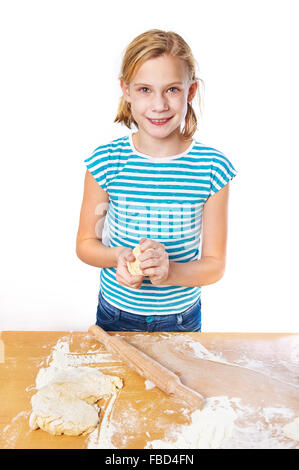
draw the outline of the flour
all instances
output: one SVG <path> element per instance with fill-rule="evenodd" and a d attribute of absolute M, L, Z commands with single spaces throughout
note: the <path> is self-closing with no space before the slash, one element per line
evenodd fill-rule
<path fill-rule="evenodd" d="M 114 434 L 116 429 L 112 421 L 111 416 L 116 397 L 116 395 L 113 395 L 106 409 L 99 428 L 97 428 L 89 435 L 88 448 L 93 449 L 99 448 L 106 449 L 116 449 L 112 442 L 112 438 Z"/>
<path fill-rule="evenodd" d="M 155 384 L 149 380 L 147 380 L 149 379 L 145 380 L 145 386 L 146 390 L 147 390 L 151 389 L 155 387 Z"/>
<path fill-rule="evenodd" d="M 6 449 L 12 449 L 16 447 L 15 445 L 20 436 L 24 439 L 29 433 L 27 425 L 25 430 L 22 425 L 24 421 L 28 422 L 28 418 L 31 412 L 26 411 L 22 411 L 12 418 L 11 422 L 5 426 L 1 433 L 0 437 L 2 438 L 3 444 L 1 442 L 1 448 Z"/>
<path fill-rule="evenodd" d="M 279 375 L 278 375 L 268 366 L 266 366 L 264 362 L 254 359 L 248 357 L 243 355 L 238 359 L 233 362 L 228 361 L 223 355 L 222 353 L 215 353 L 206 349 L 202 344 L 187 337 L 169 336 L 169 344 L 176 344 L 176 346 L 182 345 L 184 347 L 188 346 L 195 356 L 201 359 L 213 362 L 224 364 L 238 368 L 251 370 L 265 375 L 269 377 L 274 378 L 282 383 L 290 384 L 298 389 L 298 382 L 297 378 L 292 381 L 292 377 L 288 375 L 287 380 Z M 298 370 L 298 359 L 299 341 L 294 341 L 294 342 L 287 364 L 289 369 L 292 370 L 295 366 Z M 286 362 L 280 359 L 280 363 L 286 366 Z M 187 353 L 188 355 L 188 351 L 183 351 Z"/>
<path fill-rule="evenodd" d="M 57 435 L 64 434 L 72 436 L 91 433 L 96 427 L 99 420 L 99 411 L 95 403 L 104 396 L 112 394 L 122 387 L 122 380 L 118 377 L 104 374 L 94 368 L 89 367 L 71 366 L 68 363 L 68 358 L 67 354 L 69 350 L 68 344 L 60 342 L 53 348 L 52 355 L 52 360 L 49 367 L 40 369 L 36 378 L 36 389 L 39 391 L 31 398 L 32 410 L 29 421 L 30 428 L 34 430 L 40 428 L 52 434 Z"/>
<path fill-rule="evenodd" d="M 81 365 L 86 364 L 109 362 L 116 362 L 115 357 L 109 353 L 105 351 L 101 351 L 96 353 L 93 351 L 88 351 L 88 354 L 71 353 L 69 349 L 69 342 L 65 340 L 60 339 L 54 347 L 51 354 L 47 359 L 47 364 L 51 363 L 54 366 L 60 367 Z"/>
<path fill-rule="evenodd" d="M 165 434 L 164 438 L 160 440 L 154 440 L 147 443 L 146 448 L 161 449 L 275 449 L 292 448 L 293 444 L 285 439 L 286 434 L 291 440 L 291 436 L 287 435 L 288 427 L 284 428 L 274 420 L 271 422 L 266 422 L 264 418 L 265 414 L 269 418 L 271 414 L 281 418 L 282 416 L 286 419 L 293 415 L 292 411 L 287 408 L 277 409 L 266 409 L 248 406 L 242 402 L 241 398 L 236 397 L 230 399 L 226 396 L 207 398 L 205 407 L 201 412 L 197 410 L 192 413 L 190 423 L 181 426 L 173 425 Z"/>
<path fill-rule="evenodd" d="M 202 344 L 198 342 L 194 342 L 188 338 L 187 339 L 187 343 L 194 352 L 196 357 L 215 362 L 218 362 L 231 365 L 230 364 L 230 363 L 226 361 L 223 357 L 221 353 L 218 354 L 211 352 L 205 348 Z M 186 338 L 183 338 L 185 343 Z"/>
<path fill-rule="evenodd" d="M 163 440 L 155 440 L 149 443 L 145 448 L 162 449 L 170 448 L 183 449 L 214 449 L 221 448 L 224 443 L 229 439 L 233 432 L 234 422 L 237 416 L 230 403 L 229 399 L 225 396 L 213 397 L 207 399 L 206 404 L 202 411 L 198 410 L 194 411 L 191 416 L 191 421 L 189 425 L 178 426 L 174 427 Z"/>
<path fill-rule="evenodd" d="M 229 448 L 256 449 L 281 449 L 294 447 L 290 441 L 286 441 L 281 424 L 282 420 L 287 421 L 294 414 L 292 410 L 288 408 L 260 407 L 256 407 L 245 404 L 239 399 L 233 399 L 233 400 L 238 417 L 233 434 L 229 442 Z"/>
<path fill-rule="evenodd" d="M 287 424 L 283 427 L 283 431 L 286 436 L 287 437 L 293 440 L 298 441 L 299 441 L 299 417 L 292 422 Z"/>
<path fill-rule="evenodd" d="M 201 359 L 228 365 L 236 367 L 243 368 L 251 370 L 260 371 L 262 368 L 265 373 L 265 365 L 260 361 L 255 360 L 244 357 L 235 361 L 236 362 L 230 362 L 226 360 L 222 353 L 215 353 L 206 349 L 202 344 L 198 342 L 194 342 L 189 338 L 173 338 L 179 342 L 183 342 L 190 347 L 190 349 L 194 352 L 195 356 Z"/>
<path fill-rule="evenodd" d="M 295 415 L 294 411 L 288 408 L 250 406 L 238 397 L 230 398 L 224 395 L 208 397 L 203 411 L 195 410 L 191 413 L 189 408 L 169 409 L 166 401 L 164 410 L 159 404 L 158 414 L 160 418 L 150 423 L 152 428 L 163 429 L 160 433 L 162 439 L 154 439 L 148 431 L 149 427 L 142 428 L 141 423 L 145 419 L 141 410 L 128 405 L 125 412 L 115 407 L 117 392 L 102 399 L 100 421 L 92 433 L 86 437 L 86 444 L 88 448 L 104 448 L 108 449 L 127 448 L 133 441 L 134 435 L 139 433 L 145 441 L 144 448 L 183 448 L 187 449 L 194 448 L 294 448 L 294 442 L 287 434 L 290 421 Z M 59 340 L 54 347 L 49 357 L 40 365 L 47 365 L 48 372 L 41 368 L 36 379 L 36 388 L 42 387 L 58 369 L 75 368 L 82 366 L 105 363 L 105 368 L 115 371 L 124 370 L 125 365 L 109 353 L 94 345 L 85 353 L 70 352 L 70 339 L 66 337 Z M 179 351 L 192 358 L 197 357 L 204 360 L 265 372 L 265 367 L 262 362 L 244 357 L 231 363 L 221 354 L 210 351 L 200 344 L 185 336 L 175 336 L 165 333 L 157 337 L 157 343 L 161 341 L 174 346 Z M 10 425 L 5 428 L 5 434 L 11 442 L 18 422 L 28 419 L 28 412 L 19 414 Z M 166 417 L 177 413 L 184 417 L 186 424 L 181 425 L 172 423 L 165 427 Z M 129 336 L 129 341 L 132 345 L 137 340 L 144 341 L 144 335 Z M 149 380 L 145 380 L 145 394 L 154 387 L 153 383 Z M 156 338 L 150 338 L 154 344 Z M 27 387 L 28 392 L 33 387 Z"/>
<path fill-rule="evenodd" d="M 290 418 L 295 414 L 288 408 L 283 408 L 265 407 L 267 408 L 263 408 L 263 414 L 267 422 L 271 422 L 276 416 L 282 416 L 285 418 Z"/>
<path fill-rule="evenodd" d="M 144 448 L 269 448 L 285 448 L 292 447 L 292 443 L 286 440 L 279 419 L 283 419 L 285 425 L 294 416 L 293 411 L 287 408 L 261 407 L 254 407 L 242 402 L 241 397 L 230 398 L 226 396 L 208 397 L 203 411 L 196 410 L 190 414 L 190 409 L 182 408 L 178 411 L 189 420 L 185 425 L 171 425 L 165 430 L 163 439 L 151 440 L 148 432 L 144 433 L 148 440 Z M 116 449 L 113 436 L 125 434 L 119 441 L 125 449 L 128 442 L 130 429 L 138 430 L 138 424 L 142 419 L 142 415 L 137 416 L 135 409 L 128 407 L 126 413 L 113 413 L 116 395 L 108 398 L 108 405 L 102 415 L 102 420 L 97 428 L 88 437 L 88 448 L 99 448 Z M 184 353 L 206 360 L 260 371 L 263 367 L 262 361 L 247 360 L 244 356 L 238 364 L 229 362 L 223 355 L 208 350 L 201 344 L 187 337 L 175 336 L 164 334 L 164 340 L 184 350 Z M 114 357 L 105 352 L 90 351 L 91 354 L 82 355 L 70 353 L 68 341 L 59 341 L 52 353 L 52 367 L 59 364 L 76 365 L 92 363 L 110 362 L 109 367 L 114 363 L 119 363 Z M 144 381 L 146 390 L 151 390 L 155 385 L 148 379 Z M 166 409 L 161 412 L 161 417 L 177 413 L 173 410 Z M 140 337 L 144 340 L 143 335 L 137 335 L 129 339 L 131 344 Z M 185 349 L 189 348 L 190 353 Z"/>

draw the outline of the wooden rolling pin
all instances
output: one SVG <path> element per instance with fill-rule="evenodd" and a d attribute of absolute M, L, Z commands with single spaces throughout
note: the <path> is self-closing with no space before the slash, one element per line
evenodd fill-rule
<path fill-rule="evenodd" d="M 183 400 L 194 408 L 202 409 L 205 403 L 202 395 L 182 384 L 178 376 L 141 351 L 118 336 L 112 336 L 97 325 L 92 325 L 87 331 L 105 346 L 108 351 L 115 354 L 131 368 L 141 375 L 155 384 L 159 389 L 172 396 Z"/>

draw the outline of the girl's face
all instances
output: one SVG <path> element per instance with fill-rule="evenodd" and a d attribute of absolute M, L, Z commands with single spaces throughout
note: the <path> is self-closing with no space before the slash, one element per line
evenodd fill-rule
<path fill-rule="evenodd" d="M 184 61 L 176 57 L 165 55 L 148 60 L 140 67 L 132 81 L 127 85 L 121 79 L 121 85 L 125 99 L 131 104 L 131 111 L 134 118 L 138 125 L 139 130 L 144 132 L 155 138 L 164 138 L 174 133 L 180 133 L 180 124 L 184 121 L 187 110 L 187 102 L 192 100 L 196 92 L 198 83 L 195 80 L 192 84 L 188 79 L 186 65 Z"/>

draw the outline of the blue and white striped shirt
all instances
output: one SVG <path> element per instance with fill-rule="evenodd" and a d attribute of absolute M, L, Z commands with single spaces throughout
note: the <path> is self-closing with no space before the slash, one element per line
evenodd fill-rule
<path fill-rule="evenodd" d="M 108 229 L 106 245 L 112 247 L 121 246 L 134 248 L 142 237 L 152 239 L 163 244 L 169 256 L 170 261 L 182 263 L 200 259 L 200 250 L 203 206 L 208 198 L 213 195 L 229 182 L 237 173 L 232 164 L 223 153 L 194 139 L 188 149 L 181 154 L 164 158 L 152 157 L 135 150 L 131 134 L 118 138 L 96 148 L 90 157 L 84 160 L 87 168 L 102 188 L 109 194 L 109 202 L 105 225 Z M 142 315 L 157 315 L 181 313 L 195 303 L 201 294 L 201 286 L 192 287 L 176 286 L 161 286 L 153 285 L 148 277 L 144 278 L 140 289 L 129 288 L 119 284 L 116 279 L 116 268 L 101 268 L 100 281 L 100 289 L 105 300 L 116 307 L 131 313 Z"/>

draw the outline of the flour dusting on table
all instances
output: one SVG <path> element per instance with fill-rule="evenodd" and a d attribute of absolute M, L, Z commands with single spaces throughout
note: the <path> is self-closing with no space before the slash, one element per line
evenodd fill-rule
<path fill-rule="evenodd" d="M 72 366 L 88 364 L 96 363 L 113 362 L 117 362 L 114 356 L 107 352 L 101 350 L 97 352 L 91 350 L 84 354 L 70 352 L 68 340 L 59 339 L 55 346 L 53 347 L 51 355 L 47 359 L 47 364 L 51 363 L 52 364 L 63 367 L 66 366 Z"/>
<path fill-rule="evenodd" d="M 149 380 L 147 378 L 145 381 L 145 386 L 146 390 L 147 390 L 151 389 L 155 387 L 155 384 Z"/>
<path fill-rule="evenodd" d="M 112 438 L 114 434 L 116 429 L 111 418 L 111 416 L 116 397 L 115 393 L 110 399 L 107 407 L 103 415 L 102 420 L 100 424 L 89 436 L 88 444 L 88 448 L 94 449 L 98 448 L 107 449 L 116 449 L 112 442 Z"/>
<path fill-rule="evenodd" d="M 189 409 L 183 407 L 179 412 L 188 417 L 188 423 L 184 425 L 173 424 L 164 430 L 164 439 L 151 439 L 147 433 L 148 440 L 145 448 L 180 448 L 184 449 L 193 448 L 286 448 L 294 446 L 290 440 L 286 440 L 282 430 L 282 426 L 275 420 L 283 418 L 286 424 L 293 418 L 294 413 L 289 408 L 251 407 L 244 403 L 239 397 L 216 396 L 207 398 L 205 407 L 202 411 L 196 410 L 191 413 Z M 138 432 L 138 425 L 142 419 L 132 407 L 127 409 L 126 414 L 114 413 L 116 394 L 108 399 L 108 404 L 103 413 L 100 425 L 89 435 L 87 444 L 88 448 L 97 448 L 116 449 L 112 436 L 123 433 L 121 443 L 125 448 L 131 432 Z M 59 340 L 53 349 L 49 359 L 51 367 L 67 367 L 77 365 L 104 363 L 120 363 L 117 359 L 105 351 L 90 351 L 86 354 L 70 353 L 69 341 Z M 207 349 L 200 343 L 189 338 L 169 335 L 165 340 L 175 344 L 177 348 L 188 346 L 194 357 L 198 357 L 205 360 L 257 370 L 262 370 L 262 363 L 244 358 L 239 364 L 229 362 L 221 353 L 215 353 Z M 145 382 L 145 389 L 149 391 L 155 386 L 148 378 Z M 174 410 L 161 410 L 162 415 L 170 415 Z M 130 343 L 134 344 L 134 336 L 129 338 Z"/>
<path fill-rule="evenodd" d="M 274 407 L 250 406 L 239 397 L 230 398 L 225 395 L 208 397 L 204 409 L 191 412 L 189 408 L 179 407 L 177 411 L 167 408 L 159 410 L 162 419 L 157 421 L 156 426 L 161 426 L 165 417 L 180 413 L 186 418 L 186 424 L 173 424 L 163 427 L 164 438 L 154 439 L 149 431 L 143 432 L 142 439 L 146 439 L 145 448 L 172 448 L 176 449 L 201 448 L 290 448 L 295 446 L 294 442 L 284 434 L 283 427 L 296 418 L 294 411 L 285 407 Z M 85 438 L 87 447 L 113 449 L 117 448 L 115 442 L 124 449 L 130 441 L 130 432 L 142 433 L 140 423 L 145 418 L 132 406 L 128 407 L 126 413 L 114 412 L 118 395 L 114 394 L 104 400 L 100 422 L 97 428 Z M 53 371 L 57 368 L 66 368 L 87 365 L 106 364 L 109 370 L 122 370 L 123 363 L 101 348 L 93 347 L 82 354 L 78 352 L 70 352 L 70 339 L 66 337 L 57 341 L 46 361 L 46 365 Z M 261 361 L 244 357 L 232 362 L 226 359 L 222 353 L 210 351 L 197 341 L 193 341 L 190 337 L 162 334 L 158 340 L 167 344 L 171 344 L 188 356 L 200 359 L 252 370 L 261 371 L 265 374 L 270 373 Z M 28 412 L 19 414 L 4 430 L 8 439 L 12 440 L 12 424 L 25 417 L 24 413 L 28 416 Z M 36 378 L 36 389 L 41 386 L 45 377 L 41 368 Z M 152 389 L 155 385 L 149 380 L 144 381 L 145 388 L 144 393 L 153 393 Z M 132 344 L 142 335 L 128 336 L 128 341 Z M 31 392 L 32 385 L 26 389 Z M 294 354 L 296 361 L 299 356 Z"/>
<path fill-rule="evenodd" d="M 162 449 L 165 448 L 190 449 L 216 449 L 221 447 L 232 435 L 234 426 L 234 422 L 237 416 L 236 412 L 234 411 L 228 398 L 224 396 L 222 397 L 214 397 L 208 398 L 205 406 L 202 411 L 198 410 L 194 411 L 191 415 L 191 420 L 190 424 L 181 426 L 175 426 L 168 432 L 166 437 L 162 440 L 156 440 L 149 443 L 146 448 Z"/>

